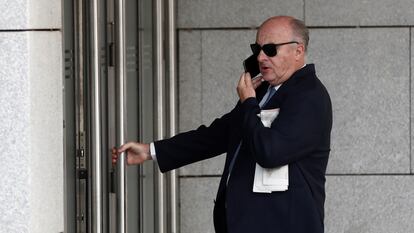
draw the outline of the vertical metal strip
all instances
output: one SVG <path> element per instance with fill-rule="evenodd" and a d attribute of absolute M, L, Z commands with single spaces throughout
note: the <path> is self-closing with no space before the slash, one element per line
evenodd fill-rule
<path fill-rule="evenodd" d="M 77 182 L 76 177 L 76 153 L 77 149 L 76 136 L 76 122 L 75 118 L 76 106 L 76 90 L 75 51 L 74 43 L 75 26 L 74 7 L 75 5 L 74 0 L 67 0 L 62 3 L 62 20 L 63 18 L 62 27 L 63 47 L 62 54 L 65 58 L 64 69 L 66 69 L 62 73 L 64 76 L 63 82 L 64 86 L 62 94 L 63 100 L 63 112 L 64 120 L 63 135 L 64 161 L 63 159 L 64 175 L 64 190 L 63 194 L 64 200 L 64 231 L 67 233 L 75 233 L 76 221 L 76 186 Z"/>
<path fill-rule="evenodd" d="M 76 147 L 78 150 L 76 166 L 76 200 L 76 208 L 77 220 L 76 229 L 72 230 L 75 232 L 86 232 L 88 219 L 86 201 L 87 195 L 85 191 L 87 188 L 86 179 L 82 179 L 79 175 L 80 171 L 86 170 L 85 143 L 85 117 L 84 113 L 85 101 L 84 91 L 85 85 L 84 81 L 85 79 L 84 74 L 85 70 L 84 66 L 85 48 L 84 33 L 85 21 L 84 17 L 85 5 L 83 0 L 74 0 L 74 27 L 75 61 L 75 85 L 76 115 L 76 120 L 77 138 Z"/>
<path fill-rule="evenodd" d="M 92 233 L 102 233 L 103 220 L 102 195 L 102 162 L 101 139 L 101 128 L 100 83 L 100 66 L 99 62 L 100 58 L 99 53 L 100 49 L 99 40 L 99 9 L 98 5 L 100 1 L 98 0 L 91 0 L 90 11 L 91 9 L 91 49 L 91 72 L 90 79 L 91 77 L 90 87 L 91 99 L 90 97 L 91 105 L 91 130 L 90 134 L 91 138 L 91 183 L 91 212 Z"/>
<path fill-rule="evenodd" d="M 125 0 L 115 0 L 115 9 L 116 19 L 115 23 L 116 35 L 116 86 L 116 109 L 117 119 L 116 132 L 117 144 L 121 145 L 125 143 L 125 126 L 126 128 L 125 119 L 126 115 L 125 102 L 126 101 L 125 94 L 126 73 L 125 38 Z M 117 185 L 117 233 L 126 233 L 126 161 L 126 157 L 125 153 L 122 153 L 119 158 L 117 165 Z"/>
<path fill-rule="evenodd" d="M 164 100 L 165 86 L 164 77 L 165 73 L 164 68 L 164 48 L 163 44 L 164 38 L 164 30 L 163 26 L 164 18 L 164 9 L 163 0 L 155 0 L 155 71 L 156 105 L 156 122 L 155 126 L 156 128 L 155 132 L 156 134 L 155 139 L 162 139 L 165 135 L 165 122 L 164 118 L 165 114 L 164 112 L 165 106 Z M 165 188 L 165 179 L 163 174 L 158 171 L 157 165 L 155 165 L 156 195 L 156 204 L 157 208 L 156 219 L 156 233 L 166 233 L 166 219 Z"/>
<path fill-rule="evenodd" d="M 168 56 L 169 65 L 168 63 L 169 75 L 169 128 L 170 136 L 174 136 L 177 132 L 176 125 L 177 127 L 177 118 L 176 120 L 177 112 L 177 73 L 176 69 L 177 65 L 176 57 L 176 25 L 175 4 L 175 0 L 168 0 L 168 49 L 169 51 Z M 170 210 L 169 223 L 170 221 L 169 228 L 170 226 L 169 232 L 174 233 L 178 233 L 178 201 L 177 172 L 174 170 L 170 172 L 168 179 L 169 181 L 168 191 L 169 195 L 169 206 Z"/>

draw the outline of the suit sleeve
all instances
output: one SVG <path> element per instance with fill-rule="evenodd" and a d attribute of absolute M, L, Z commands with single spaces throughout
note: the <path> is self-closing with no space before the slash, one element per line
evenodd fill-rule
<path fill-rule="evenodd" d="M 190 131 L 178 134 L 172 138 L 154 142 L 158 164 L 161 171 L 164 172 L 192 163 L 213 157 L 221 154 L 227 151 L 230 119 L 235 110 L 217 119 L 216 118 L 208 128 L 204 124 L 195 130 Z"/>
<path fill-rule="evenodd" d="M 260 119 L 257 115 L 261 111 L 255 98 L 249 98 L 242 104 L 243 124 L 243 140 L 248 144 L 251 154 L 259 165 L 265 168 L 272 168 L 288 164 L 299 160 L 307 156 L 320 145 L 322 139 L 329 131 L 326 126 L 331 119 L 329 119 L 329 106 L 324 106 L 326 102 L 323 99 L 305 95 L 290 97 L 281 107 L 279 114 L 272 124 L 270 128 L 264 127 Z"/>

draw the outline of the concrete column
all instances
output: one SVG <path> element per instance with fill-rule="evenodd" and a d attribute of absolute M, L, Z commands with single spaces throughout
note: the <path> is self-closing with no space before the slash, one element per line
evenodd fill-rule
<path fill-rule="evenodd" d="M 54 233 L 63 232 L 63 222 L 64 218 L 63 201 L 63 109 L 62 97 L 63 79 L 61 16 L 61 1 L 33 0 L 18 0 L 14 1 L 1 1 L 0 6 L 0 60 L 0 140 L 0 152 L 2 168 L 0 172 L 0 233 L 40 233 L 49 232 Z"/>

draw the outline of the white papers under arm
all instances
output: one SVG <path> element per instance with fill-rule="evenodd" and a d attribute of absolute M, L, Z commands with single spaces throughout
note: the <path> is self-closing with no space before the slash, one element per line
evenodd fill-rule
<path fill-rule="evenodd" d="M 254 181 L 253 188 L 253 192 L 264 193 L 269 193 L 279 191 L 284 191 L 288 190 L 289 176 L 288 169 L 288 165 L 283 166 L 269 169 L 261 167 L 259 164 L 256 164 Z M 279 109 L 271 109 L 269 110 L 262 110 L 260 114 L 258 114 L 262 122 L 265 127 L 270 127 L 272 122 L 277 116 L 279 112 Z"/>

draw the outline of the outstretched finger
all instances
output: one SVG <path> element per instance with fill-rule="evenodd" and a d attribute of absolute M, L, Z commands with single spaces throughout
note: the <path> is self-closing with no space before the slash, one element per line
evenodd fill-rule
<path fill-rule="evenodd" d="M 127 143 L 126 143 L 122 145 L 119 147 L 117 152 L 120 153 L 122 153 L 126 151 L 132 147 L 133 146 L 133 142 L 129 142 Z"/>
<path fill-rule="evenodd" d="M 258 77 L 252 80 L 253 86 L 254 90 L 255 89 L 261 85 L 263 81 L 263 77 L 261 76 Z"/>

